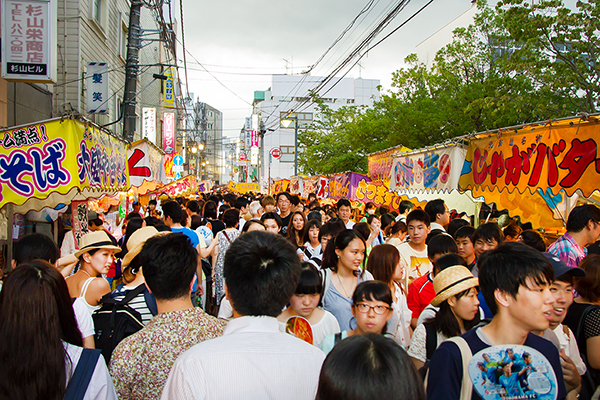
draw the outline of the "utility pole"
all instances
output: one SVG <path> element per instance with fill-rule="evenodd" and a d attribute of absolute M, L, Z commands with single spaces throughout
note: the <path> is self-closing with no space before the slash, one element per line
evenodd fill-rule
<path fill-rule="evenodd" d="M 123 100 L 123 139 L 130 142 L 133 141 L 136 124 L 136 117 L 135 113 L 136 103 L 136 91 L 137 77 L 139 69 L 139 59 L 140 37 L 141 30 L 140 21 L 141 9 L 143 2 L 139 0 L 132 0 L 131 4 L 129 20 L 128 43 L 126 65 L 126 71 L 125 86 Z"/>

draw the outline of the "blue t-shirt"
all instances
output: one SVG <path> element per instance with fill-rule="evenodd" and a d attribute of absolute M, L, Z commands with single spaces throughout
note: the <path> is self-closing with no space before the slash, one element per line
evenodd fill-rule
<path fill-rule="evenodd" d="M 512 397 L 515 396 L 523 396 L 523 391 L 520 382 L 518 378 L 518 373 L 516 372 L 508 376 L 503 375 L 499 377 L 499 382 L 506 391 L 508 396 Z"/>
<path fill-rule="evenodd" d="M 196 248 L 199 243 L 199 239 L 197 233 L 192 230 L 191 229 L 186 227 L 178 228 L 173 228 L 172 226 L 171 231 L 175 233 L 182 233 L 190 238 L 191 241 L 194 248 Z"/>
<path fill-rule="evenodd" d="M 442 343 L 435 352 L 430 362 L 427 386 L 427 399 L 438 400 L 452 400 L 459 399 L 460 395 L 463 377 L 463 370 L 461 352 L 455 343 L 446 341 Z M 544 355 L 551 365 L 556 375 L 558 386 L 558 400 L 566 397 L 567 393 L 564 381 L 558 352 L 557 348 L 549 341 L 531 333 L 523 344 L 537 350 Z M 461 336 L 468 344 L 473 354 L 491 346 L 482 341 L 476 333 L 478 328 L 473 328 Z M 482 400 L 477 391 L 473 390 L 471 399 Z"/>

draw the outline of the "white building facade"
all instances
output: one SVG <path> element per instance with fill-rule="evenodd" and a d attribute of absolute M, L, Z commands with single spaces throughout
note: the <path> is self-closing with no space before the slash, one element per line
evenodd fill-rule
<path fill-rule="evenodd" d="M 259 115 L 259 123 L 265 134 L 259 142 L 259 151 L 258 164 L 250 167 L 249 181 L 259 179 L 263 186 L 268 186 L 270 163 L 270 179 L 284 179 L 294 176 L 295 146 L 295 131 L 293 122 L 285 129 L 280 121 L 291 115 L 298 117 L 298 126 L 299 132 L 306 128 L 315 120 L 319 119 L 316 104 L 310 101 L 309 92 L 321 84 L 326 77 L 298 75 L 273 75 L 271 87 L 265 91 L 255 91 L 254 102 L 254 113 Z M 379 85 L 380 81 L 376 79 L 334 78 L 318 91 L 325 104 L 334 110 L 351 105 L 372 107 L 374 102 L 380 99 Z M 279 148 L 281 152 L 281 159 L 270 158 L 270 153 L 274 148 Z M 250 132 L 241 132 L 241 141 L 248 145 Z M 244 152 L 249 155 L 251 151 L 247 147 Z"/>

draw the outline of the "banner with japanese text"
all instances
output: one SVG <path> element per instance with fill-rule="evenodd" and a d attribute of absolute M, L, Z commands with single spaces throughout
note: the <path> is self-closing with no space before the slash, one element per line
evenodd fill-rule
<path fill-rule="evenodd" d="M 314 193 L 316 194 L 317 189 L 316 191 L 317 183 L 320 177 L 304 177 L 303 180 L 303 187 L 301 193 L 301 197 L 307 199 L 310 193 Z"/>
<path fill-rule="evenodd" d="M 203 180 L 199 182 L 198 181 L 197 188 L 198 186 L 197 192 L 200 193 L 209 193 L 212 188 L 212 182 L 209 178 L 208 180 Z"/>
<path fill-rule="evenodd" d="M 548 188 L 556 196 L 562 189 L 567 196 L 571 196 L 579 189 L 584 196 L 589 197 L 597 189 L 600 176 L 600 158 L 598 154 L 598 143 L 600 139 L 600 120 L 596 117 L 589 117 L 587 121 L 578 118 L 549 122 L 544 125 L 525 127 L 517 130 L 472 140 L 469 145 L 468 152 L 462 170 L 459 185 L 462 190 L 470 190 L 477 189 L 484 192 L 503 191 L 533 194 L 539 189 L 546 194 Z"/>
<path fill-rule="evenodd" d="M 9 203 L 19 206 L 31 199 L 43 200 L 54 194 L 65 195 L 73 189 L 86 193 L 93 192 L 99 197 L 103 194 L 125 191 L 129 188 L 128 164 L 126 143 L 89 123 L 68 119 L 56 119 L 37 124 L 18 127 L 0 131 L 0 208 Z M 54 196 L 53 203 L 59 200 Z"/>
<path fill-rule="evenodd" d="M 290 193 L 301 195 L 303 191 L 303 177 L 297 176 L 293 177 L 291 177 L 290 182 L 290 187 L 289 189 Z"/>
<path fill-rule="evenodd" d="M 129 170 L 130 183 L 132 187 L 141 187 L 146 182 L 154 182 L 160 184 L 166 184 L 167 182 L 163 159 L 164 153 L 145 138 L 131 144 L 127 150 Z"/>
<path fill-rule="evenodd" d="M 396 155 L 393 159 L 390 181 L 390 190 L 394 191 L 411 192 L 421 191 L 425 190 L 438 192 L 454 190 L 458 188 L 458 183 L 467 151 L 466 147 L 455 145 L 451 145 L 446 147 L 403 155 L 403 154 Z"/>
<path fill-rule="evenodd" d="M 238 193 L 243 194 L 251 192 L 257 193 L 260 192 L 260 184 L 256 183 L 239 183 L 231 181 L 230 180 L 228 186 L 231 191 Z"/>
<path fill-rule="evenodd" d="M 280 180 L 275 180 L 272 188 L 272 193 L 275 194 L 286 191 L 288 191 L 290 186 L 290 180 L 288 179 L 284 179 Z"/>
<path fill-rule="evenodd" d="M 368 155 L 368 166 L 369 176 L 373 181 L 382 180 L 386 182 L 389 181 L 393 163 L 393 154 L 410 151 L 410 149 L 401 145 L 399 146 L 393 147 L 379 152 Z"/>
<path fill-rule="evenodd" d="M 160 195 L 165 194 L 171 198 L 173 198 L 190 194 L 195 193 L 197 189 L 196 178 L 194 175 L 188 175 L 156 190 L 149 194 L 158 194 Z"/>

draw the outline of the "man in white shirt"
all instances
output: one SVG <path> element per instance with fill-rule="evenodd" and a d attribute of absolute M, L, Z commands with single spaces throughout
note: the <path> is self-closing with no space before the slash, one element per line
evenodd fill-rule
<path fill-rule="evenodd" d="M 232 243 L 224 261 L 225 293 L 233 308 L 233 318 L 226 327 L 222 337 L 203 342 L 193 347 L 177 359 L 170 374 L 161 399 L 314 399 L 317 387 L 320 369 L 325 356 L 319 349 L 291 335 L 280 332 L 276 317 L 291 298 L 299 280 L 301 265 L 293 246 L 283 237 L 268 232 L 254 231 L 242 235 Z"/>
<path fill-rule="evenodd" d="M 351 204 L 349 200 L 345 199 L 340 199 L 337 203 L 336 207 L 338 211 L 338 215 L 342 220 L 346 227 L 346 229 L 352 229 L 355 224 L 355 222 L 350 219 L 352 212 Z"/>
<path fill-rule="evenodd" d="M 441 233 L 446 233 L 444 226 L 447 226 L 450 221 L 450 213 L 448 208 L 443 199 L 436 199 L 428 202 L 423 210 L 430 216 L 430 227 L 431 229 L 427 239 L 427 244 L 431 238 Z"/>
<path fill-rule="evenodd" d="M 434 268 L 428 257 L 426 240 L 430 231 L 430 222 L 428 214 L 424 211 L 419 209 L 411 211 L 407 217 L 407 224 L 408 234 L 410 241 L 406 243 L 402 243 L 397 247 L 401 257 L 405 264 L 406 270 L 405 275 L 406 277 L 405 288 L 414 280 L 429 273 Z"/>

